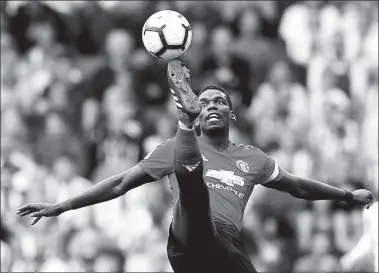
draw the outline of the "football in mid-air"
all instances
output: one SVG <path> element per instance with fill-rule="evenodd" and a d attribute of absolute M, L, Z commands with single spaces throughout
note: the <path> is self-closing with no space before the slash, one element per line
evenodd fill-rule
<path fill-rule="evenodd" d="M 192 39 L 192 32 L 190 24 L 185 17 L 176 11 L 168 10 L 164 10 L 155 13 L 148 18 L 145 23 L 142 30 L 142 39 L 145 47 L 149 53 L 158 58 L 168 60 L 176 58 L 183 54 L 189 47 Z"/>

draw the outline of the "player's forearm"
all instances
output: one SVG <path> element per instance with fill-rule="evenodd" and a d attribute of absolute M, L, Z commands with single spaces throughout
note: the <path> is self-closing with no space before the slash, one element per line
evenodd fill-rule
<path fill-rule="evenodd" d="M 348 201 L 352 199 L 352 194 L 346 191 L 330 185 L 313 180 L 312 179 L 296 177 L 298 189 L 296 193 L 296 197 L 307 200 L 331 200 L 344 201 Z"/>
<path fill-rule="evenodd" d="M 58 205 L 58 209 L 62 212 L 73 209 L 77 209 L 88 206 L 104 202 L 111 200 L 120 196 L 124 193 L 119 186 L 129 171 L 126 171 L 106 179 L 89 188 L 84 192 L 65 201 L 59 204 Z"/>

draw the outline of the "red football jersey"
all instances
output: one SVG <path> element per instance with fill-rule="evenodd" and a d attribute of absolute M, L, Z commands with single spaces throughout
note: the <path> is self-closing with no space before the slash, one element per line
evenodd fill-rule
<path fill-rule="evenodd" d="M 234 225 L 240 231 L 244 211 L 249 198 L 256 184 L 260 184 L 274 180 L 278 176 L 279 170 L 273 159 L 269 158 L 267 155 L 257 148 L 249 145 L 236 145 L 232 141 L 222 153 L 206 143 L 202 138 L 198 138 L 200 151 L 202 155 L 204 167 L 203 176 L 210 193 L 210 205 L 213 217 L 220 219 Z M 171 187 L 174 193 L 174 203 L 177 199 L 179 191 L 173 165 L 175 142 L 175 138 L 172 138 L 159 145 L 142 160 L 139 164 L 142 170 L 157 180 L 162 178 L 168 174 Z"/>

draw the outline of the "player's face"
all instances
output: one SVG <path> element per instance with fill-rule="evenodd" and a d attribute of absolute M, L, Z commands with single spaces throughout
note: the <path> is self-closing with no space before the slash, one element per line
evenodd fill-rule
<path fill-rule="evenodd" d="M 228 127 L 231 117 L 232 112 L 228 103 L 227 99 L 227 95 L 222 92 L 218 90 L 213 89 L 209 89 L 201 94 L 199 97 L 202 106 L 202 110 L 199 116 L 200 127 L 202 131 L 209 131 L 215 129 L 223 129 Z"/>

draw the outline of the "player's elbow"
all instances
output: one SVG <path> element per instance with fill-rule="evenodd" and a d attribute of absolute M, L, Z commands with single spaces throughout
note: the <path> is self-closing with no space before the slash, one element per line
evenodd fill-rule
<path fill-rule="evenodd" d="M 306 189 L 301 186 L 301 182 L 300 179 L 296 179 L 293 187 L 291 187 L 291 191 L 289 193 L 294 197 L 299 199 L 310 200 L 309 197 L 310 197 L 309 194 Z"/>
<path fill-rule="evenodd" d="M 282 183 L 284 184 L 283 189 L 292 196 L 299 199 L 305 199 L 307 198 L 307 194 L 306 190 L 302 187 L 301 179 L 298 177 L 287 173 L 283 173 L 282 178 Z"/>
<path fill-rule="evenodd" d="M 292 196 L 299 199 L 306 199 L 306 193 L 301 190 L 302 189 L 296 188 L 294 189 L 293 189 L 288 193 Z"/>
<path fill-rule="evenodd" d="M 115 186 L 112 191 L 115 198 L 119 197 L 125 194 L 128 191 L 125 188 L 120 185 L 116 186 Z"/>
<path fill-rule="evenodd" d="M 318 200 L 317 194 L 314 192 L 305 188 L 303 188 L 300 186 L 298 186 L 296 190 L 295 189 L 292 195 L 292 196 L 297 197 L 295 198 L 311 201 Z"/>

